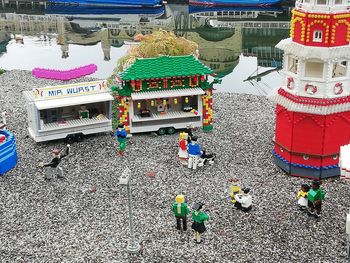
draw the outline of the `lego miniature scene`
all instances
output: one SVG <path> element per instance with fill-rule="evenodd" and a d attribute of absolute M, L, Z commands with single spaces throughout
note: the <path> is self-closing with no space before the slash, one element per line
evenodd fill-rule
<path fill-rule="evenodd" d="M 246 2 L 242 7 L 241 0 L 214 0 L 209 6 L 199 0 L 183 4 L 163 3 L 157 0 L 113 1 L 80 1 L 69 6 L 70 0 L 25 3 L 3 1 L 0 11 L 0 97 L 0 262 L 240 262 L 244 263 L 265 262 L 350 262 L 350 38 L 350 3 L 344 0 L 319 0 L 297 1 L 288 5 L 266 0 Z M 35 65 L 28 64 L 35 53 Z M 24 63 L 14 62 L 18 55 Z"/>

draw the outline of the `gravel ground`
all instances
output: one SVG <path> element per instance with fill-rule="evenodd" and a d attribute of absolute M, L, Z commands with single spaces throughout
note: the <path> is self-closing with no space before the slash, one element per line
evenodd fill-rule
<path fill-rule="evenodd" d="M 50 182 L 45 182 L 43 169 L 36 166 L 39 161 L 49 161 L 51 148 L 64 146 L 64 142 L 58 141 L 36 144 L 28 135 L 26 128 L 26 115 L 21 92 L 32 88 L 61 83 L 60 82 L 35 79 L 27 71 L 10 71 L 0 76 L 0 111 L 5 110 L 10 114 L 8 127 L 16 134 L 19 159 L 18 166 L 0 178 L 0 262 L 218 262 L 346 262 L 345 219 L 350 198 L 350 186 L 337 178 L 324 181 L 322 185 L 327 194 L 323 207 L 322 219 L 318 222 L 297 209 L 295 197 L 300 185 L 307 180 L 287 176 L 274 166 L 271 152 L 274 129 L 274 106 L 266 98 L 249 95 L 225 94 L 214 94 L 214 110 L 215 130 L 210 133 L 196 132 L 200 137 L 199 144 L 218 155 L 216 165 L 199 168 L 195 171 L 180 166 L 177 157 L 177 135 L 157 137 L 151 134 L 135 135 L 128 141 L 125 156 L 121 158 L 117 155 L 116 145 L 112 136 L 105 134 L 87 137 L 82 143 L 72 145 L 70 157 L 61 161 L 67 180 L 54 179 Z M 181 236 L 175 229 L 175 220 L 170 209 L 176 195 L 185 191 L 190 203 L 201 200 L 205 203 L 211 218 L 206 224 L 207 230 L 203 235 L 203 244 L 195 244 L 191 229 Z M 140 255 L 129 255 L 126 251 L 128 237 L 126 188 L 118 185 L 118 178 L 127 165 L 132 170 L 132 193 L 136 236 L 142 247 Z M 235 210 L 227 198 L 228 178 L 237 177 L 253 190 L 253 210 L 249 213 Z M 147 172 L 155 172 L 155 177 L 148 177 Z"/>

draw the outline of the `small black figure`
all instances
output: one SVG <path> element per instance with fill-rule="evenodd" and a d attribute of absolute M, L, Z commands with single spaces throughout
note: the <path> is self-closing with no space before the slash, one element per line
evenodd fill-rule
<path fill-rule="evenodd" d="M 66 147 L 66 150 L 64 154 L 62 156 L 61 154 L 61 150 L 57 149 L 53 149 L 52 152 L 53 159 L 48 163 L 39 163 L 39 166 L 42 167 L 50 167 L 50 168 L 46 170 L 45 179 L 46 180 L 51 180 L 53 176 L 56 172 L 57 176 L 57 178 L 63 179 L 64 178 L 62 169 L 59 165 L 62 159 L 68 155 L 69 155 L 70 151 L 70 147 L 69 143 Z"/>
<path fill-rule="evenodd" d="M 187 125 L 184 131 L 184 132 L 188 134 L 188 138 L 187 140 L 188 144 L 190 144 L 193 136 L 193 132 L 194 128 L 193 124 L 189 124 L 191 125 Z"/>

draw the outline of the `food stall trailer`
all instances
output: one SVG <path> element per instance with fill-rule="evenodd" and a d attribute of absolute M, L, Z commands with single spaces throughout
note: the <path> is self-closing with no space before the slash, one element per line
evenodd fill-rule
<path fill-rule="evenodd" d="M 116 78 L 117 86 L 112 88 L 118 93 L 119 109 L 119 122 L 125 125 L 126 130 L 131 133 L 135 133 L 155 131 L 162 135 L 166 133 L 170 134 L 174 133 L 176 129 L 182 129 L 189 125 L 196 127 L 202 127 L 206 131 L 212 130 L 212 94 L 213 84 L 218 82 L 217 78 L 211 83 L 208 82 L 208 75 L 212 74 L 212 70 L 203 64 L 196 58 L 191 55 L 186 56 L 165 56 L 154 58 L 142 58 L 138 59 Z"/>
<path fill-rule="evenodd" d="M 66 139 L 69 141 L 80 141 L 85 135 L 112 131 L 112 102 L 114 99 L 111 95 L 106 81 L 95 81 L 89 82 L 54 86 L 39 88 L 35 88 L 31 91 L 23 91 L 28 117 L 28 128 L 30 136 L 37 142 L 59 139 Z"/>

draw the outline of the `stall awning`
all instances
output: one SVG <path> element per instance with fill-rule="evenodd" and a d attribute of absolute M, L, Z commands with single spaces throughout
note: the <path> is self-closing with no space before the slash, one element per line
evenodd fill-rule
<path fill-rule="evenodd" d="M 201 95 L 205 93 L 201 88 L 187 88 L 189 89 L 184 89 L 166 90 L 154 91 L 144 92 L 132 93 L 131 96 L 132 100 L 152 99 L 159 98 L 177 97 L 188 96 L 197 95 Z"/>
<path fill-rule="evenodd" d="M 57 108 L 70 106 L 87 104 L 100 102 L 107 101 L 111 101 L 115 99 L 108 93 L 99 93 L 97 94 L 87 95 L 70 97 L 57 99 L 50 99 L 38 101 L 35 101 L 35 104 L 38 110 Z"/>

